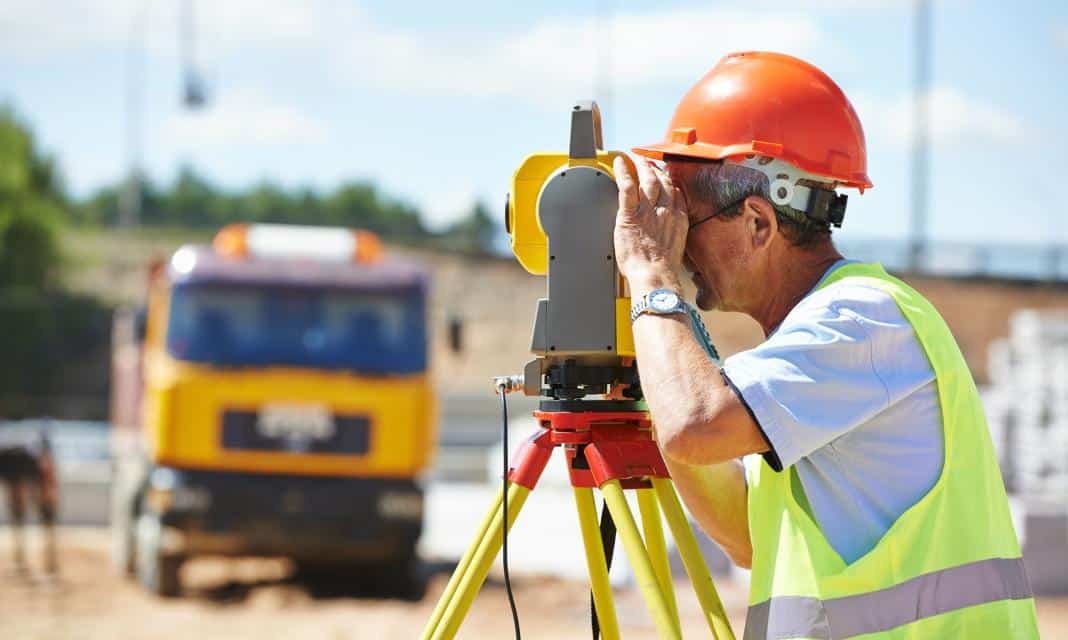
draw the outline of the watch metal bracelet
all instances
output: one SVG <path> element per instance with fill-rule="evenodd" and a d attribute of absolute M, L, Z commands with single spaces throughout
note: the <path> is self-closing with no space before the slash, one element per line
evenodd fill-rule
<path fill-rule="evenodd" d="M 702 347 L 717 366 L 721 366 L 721 359 L 714 345 L 701 316 L 697 309 L 687 303 L 687 307 L 691 322 L 691 326 L 697 340 Z"/>

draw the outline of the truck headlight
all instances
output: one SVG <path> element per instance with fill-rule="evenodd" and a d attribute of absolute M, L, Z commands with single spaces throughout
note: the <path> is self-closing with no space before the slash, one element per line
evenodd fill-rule
<path fill-rule="evenodd" d="M 145 503 L 154 513 L 162 514 L 169 511 L 173 502 L 173 492 L 169 489 L 158 488 L 149 486 L 145 493 Z"/>
<path fill-rule="evenodd" d="M 212 500 L 210 492 L 203 488 L 183 484 L 185 480 L 180 472 L 170 469 L 162 467 L 153 470 L 149 477 L 149 481 L 145 491 L 144 502 L 154 512 L 161 514 L 173 511 L 186 512 L 207 510 L 211 505 Z"/>

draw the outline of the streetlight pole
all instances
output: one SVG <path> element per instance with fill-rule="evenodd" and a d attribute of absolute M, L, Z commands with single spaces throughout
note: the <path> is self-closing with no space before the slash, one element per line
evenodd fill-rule
<path fill-rule="evenodd" d="M 143 107 L 145 80 L 145 38 L 150 1 L 143 0 L 138 6 L 131 21 L 126 55 L 125 138 L 125 151 L 127 163 L 127 178 L 119 202 L 119 226 L 128 228 L 137 226 L 141 222 L 143 199 Z M 203 83 L 196 71 L 194 46 L 195 26 L 192 0 L 180 0 L 181 20 L 179 32 L 179 45 L 182 62 L 182 105 L 190 110 L 205 107 L 207 98 Z"/>
<path fill-rule="evenodd" d="M 143 175 L 141 168 L 143 158 L 142 139 L 142 123 L 144 80 L 144 40 L 149 4 L 147 0 L 139 4 L 131 21 L 126 53 L 125 74 L 126 93 L 125 98 L 125 152 L 127 163 L 127 177 L 119 203 L 119 227 L 133 227 L 139 225 L 142 205 L 142 195 L 141 184 Z"/>
<path fill-rule="evenodd" d="M 932 33 L 931 5 L 930 0 L 915 0 L 914 82 L 914 115 L 911 190 L 912 207 L 908 269 L 914 272 L 920 271 L 926 252 L 928 213 L 929 151 L 929 124 Z"/>

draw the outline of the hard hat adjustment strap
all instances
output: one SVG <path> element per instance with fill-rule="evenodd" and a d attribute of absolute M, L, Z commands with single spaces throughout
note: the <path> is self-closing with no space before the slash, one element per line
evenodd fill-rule
<path fill-rule="evenodd" d="M 769 183 L 768 189 L 770 199 L 775 205 L 788 207 L 804 214 L 807 220 L 816 223 L 841 227 L 848 198 L 845 194 L 836 194 L 833 188 L 808 187 L 797 183 L 801 180 L 809 180 L 815 182 L 827 182 L 827 179 L 804 171 L 788 163 L 778 159 L 751 155 L 737 163 L 756 170 L 767 176 Z"/>
<path fill-rule="evenodd" d="M 848 198 L 847 194 L 838 194 L 829 189 L 811 189 L 808 205 L 803 211 L 809 219 L 840 228 L 843 221 Z"/>

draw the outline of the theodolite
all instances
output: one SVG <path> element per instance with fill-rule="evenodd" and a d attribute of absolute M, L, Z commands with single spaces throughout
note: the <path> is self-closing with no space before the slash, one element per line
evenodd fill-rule
<path fill-rule="evenodd" d="M 602 150 L 600 112 L 594 102 L 579 102 L 572 107 L 569 152 L 533 153 L 516 170 L 506 208 L 506 226 L 516 258 L 529 273 L 547 276 L 547 296 L 537 301 L 531 344 L 533 359 L 526 364 L 522 375 L 495 378 L 507 418 L 506 394 L 517 390 L 539 398 L 537 431 L 521 445 L 504 471 L 504 484 L 443 593 L 421 638 L 425 640 L 444 640 L 454 638 L 520 510 L 555 448 L 563 448 L 574 495 L 591 584 L 594 635 L 613 640 L 621 638 L 608 576 L 610 552 L 606 554 L 605 522 L 618 534 L 661 639 L 682 638 L 661 519 L 666 519 L 713 636 L 721 640 L 734 637 L 653 435 L 653 427 L 642 396 L 634 354 L 627 284 L 618 272 L 612 237 L 618 205 L 618 192 L 612 168 L 614 158 L 625 154 Z M 635 490 L 641 518 L 640 531 L 623 490 Z M 601 491 L 606 510 L 599 525 L 593 489 Z"/>

